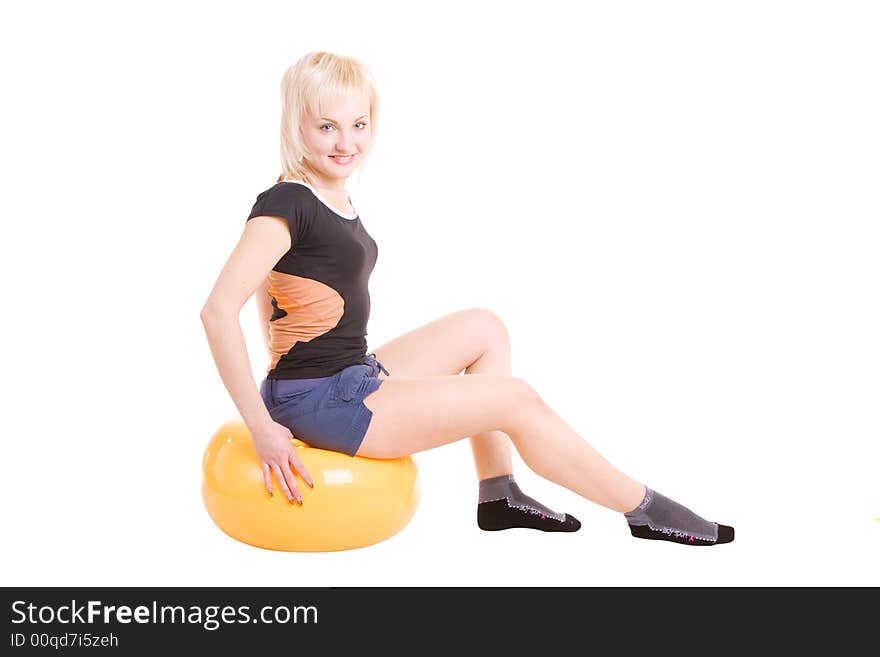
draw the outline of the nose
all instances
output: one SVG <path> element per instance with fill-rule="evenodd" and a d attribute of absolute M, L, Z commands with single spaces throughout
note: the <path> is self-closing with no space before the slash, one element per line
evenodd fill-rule
<path fill-rule="evenodd" d="M 340 130 L 336 148 L 337 152 L 348 154 L 355 152 L 354 146 L 355 142 L 355 135 L 344 130 Z"/>

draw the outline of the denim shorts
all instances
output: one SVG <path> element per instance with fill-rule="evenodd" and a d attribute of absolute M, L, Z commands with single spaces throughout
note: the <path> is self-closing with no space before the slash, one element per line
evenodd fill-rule
<path fill-rule="evenodd" d="M 383 382 L 378 376 L 380 371 L 388 375 L 388 371 L 377 361 L 374 354 L 367 354 L 363 364 L 351 365 L 331 376 L 307 379 L 263 379 L 260 388 L 260 393 L 272 419 L 290 430 L 294 437 L 313 447 L 345 453 L 353 457 L 359 448 L 372 418 L 372 412 L 363 402 L 364 398 L 379 388 Z"/>

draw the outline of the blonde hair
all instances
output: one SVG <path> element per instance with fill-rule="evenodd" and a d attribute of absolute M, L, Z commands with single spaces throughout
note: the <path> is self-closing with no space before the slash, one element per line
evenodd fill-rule
<path fill-rule="evenodd" d="M 306 165 L 308 156 L 302 138 L 302 123 L 309 115 L 320 116 L 324 102 L 332 96 L 340 94 L 368 95 L 370 102 L 369 116 L 371 135 L 375 139 L 379 101 L 374 78 L 369 69 L 357 59 L 316 50 L 303 56 L 286 70 L 281 81 L 281 173 L 278 183 L 286 178 L 305 180 L 308 172 Z"/>

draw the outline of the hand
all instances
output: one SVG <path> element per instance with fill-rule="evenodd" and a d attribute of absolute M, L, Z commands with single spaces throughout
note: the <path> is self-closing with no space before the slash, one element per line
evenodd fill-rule
<path fill-rule="evenodd" d="M 289 502 L 293 503 L 294 497 L 301 506 L 302 501 L 291 466 L 311 488 L 314 482 L 297 455 L 296 450 L 291 441 L 292 434 L 286 427 L 273 421 L 269 424 L 255 431 L 251 431 L 255 448 L 262 464 L 262 470 L 266 487 L 270 495 L 274 495 L 270 473 L 270 469 L 274 472 L 282 490 Z"/>

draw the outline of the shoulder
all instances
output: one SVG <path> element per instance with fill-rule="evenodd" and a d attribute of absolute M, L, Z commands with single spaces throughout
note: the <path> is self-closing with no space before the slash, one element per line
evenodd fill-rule
<path fill-rule="evenodd" d="M 311 195 L 308 189 L 301 185 L 279 182 L 260 193 L 257 197 L 251 212 L 249 219 L 260 214 L 266 215 L 271 214 L 293 218 L 297 211 L 308 207 Z"/>
<path fill-rule="evenodd" d="M 315 224 L 317 213 L 316 200 L 309 189 L 302 185 L 283 182 L 279 182 L 259 194 L 247 218 L 247 222 L 256 217 L 279 217 L 284 219 L 287 224 L 293 242 L 297 243 L 306 239 Z"/>
<path fill-rule="evenodd" d="M 318 212 L 317 201 L 309 188 L 300 184 L 284 182 L 279 182 L 268 189 L 260 193 L 250 212 L 246 223 L 253 223 L 249 220 L 258 217 L 281 217 L 286 224 L 293 244 L 307 241 L 315 225 Z M 266 220 L 278 222 L 277 220 Z"/>

